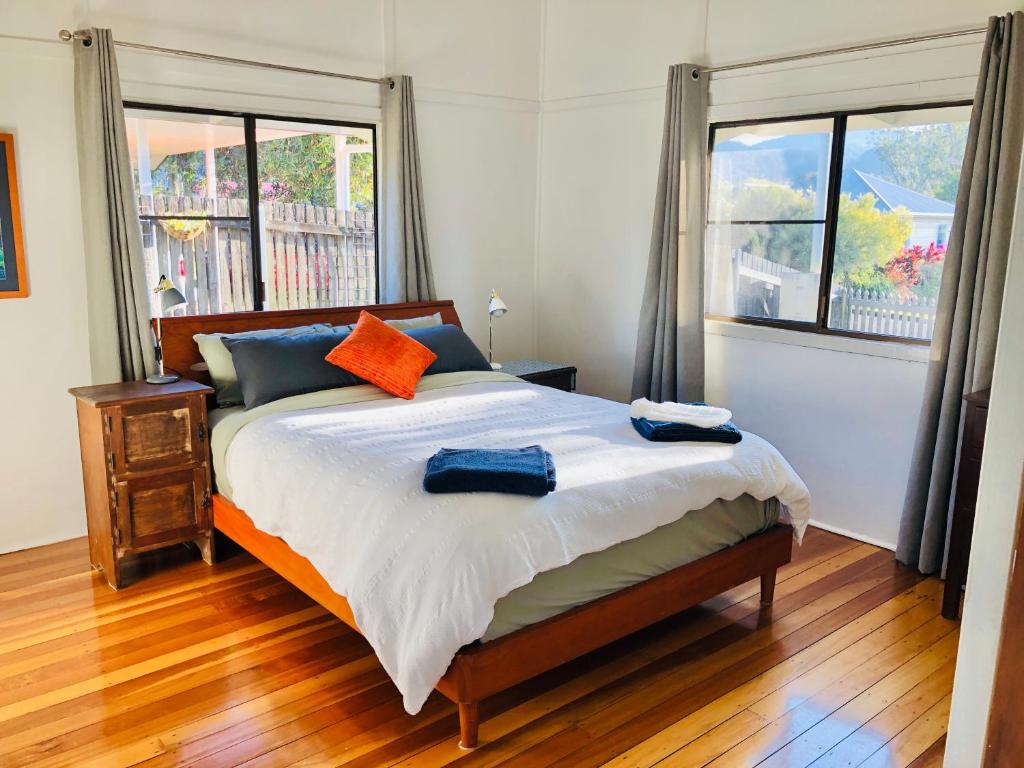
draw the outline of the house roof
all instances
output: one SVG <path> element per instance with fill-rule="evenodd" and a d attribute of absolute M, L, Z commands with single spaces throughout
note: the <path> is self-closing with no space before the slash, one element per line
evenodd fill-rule
<path fill-rule="evenodd" d="M 901 207 L 905 208 L 913 215 L 947 215 L 952 217 L 955 205 L 916 192 L 873 175 L 857 170 L 845 172 L 841 189 L 855 198 L 870 193 L 878 199 L 876 206 L 884 210 L 891 210 Z"/>

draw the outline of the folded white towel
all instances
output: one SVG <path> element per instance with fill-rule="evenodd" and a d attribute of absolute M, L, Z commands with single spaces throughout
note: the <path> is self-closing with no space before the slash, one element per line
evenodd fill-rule
<path fill-rule="evenodd" d="M 663 421 L 690 425 L 702 428 L 712 428 L 720 426 L 731 420 L 732 416 L 731 412 L 724 408 L 709 406 L 703 406 L 671 402 L 655 403 L 646 398 L 640 398 L 632 402 L 630 406 L 630 417 L 635 418 L 645 418 L 652 421 Z"/>

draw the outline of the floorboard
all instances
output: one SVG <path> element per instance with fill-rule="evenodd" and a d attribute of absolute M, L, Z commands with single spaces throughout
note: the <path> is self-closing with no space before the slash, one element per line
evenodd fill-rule
<path fill-rule="evenodd" d="M 780 570 L 773 607 L 760 607 L 756 580 L 484 702 L 480 748 L 469 753 L 458 749 L 455 707 L 435 693 L 416 717 L 409 716 L 365 641 L 248 555 L 237 550 L 209 568 L 186 546 L 148 555 L 132 566 L 129 586 L 115 594 L 89 566 L 85 539 L 0 556 L 0 766 L 378 766 L 483 768 L 487 766 L 785 766 L 906 766 L 936 768 L 942 764 L 959 626 L 940 617 L 941 583 L 894 564 L 891 552 L 812 528 L 790 564 Z"/>

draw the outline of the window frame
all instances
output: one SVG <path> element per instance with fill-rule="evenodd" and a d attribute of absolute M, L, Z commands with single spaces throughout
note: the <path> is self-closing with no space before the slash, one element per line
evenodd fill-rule
<path fill-rule="evenodd" d="M 723 322 L 771 327 L 794 331 L 929 347 L 932 340 L 869 333 L 828 327 L 829 299 L 834 261 L 847 123 L 848 118 L 852 116 L 954 107 L 972 106 L 974 100 L 968 99 L 913 104 L 891 105 L 876 107 L 715 122 L 709 124 L 706 163 L 707 172 L 706 183 L 710 191 L 712 162 L 716 130 L 722 129 L 808 120 L 832 119 L 832 135 L 829 159 L 829 177 L 825 205 L 824 236 L 816 318 L 814 322 L 735 315 L 722 315 L 708 312 L 705 296 L 705 319 Z M 713 223 L 750 223 L 746 222 L 711 222 L 710 217 L 710 200 L 705 200 L 704 230 Z M 784 223 L 806 223 L 788 220 Z"/>
<path fill-rule="evenodd" d="M 374 303 L 380 303 L 380 231 L 379 208 L 380 187 L 379 176 L 379 137 L 377 124 L 342 120 L 291 116 L 276 114 L 163 104 L 125 99 L 122 103 L 124 109 L 148 110 L 162 112 L 238 118 L 242 120 L 247 168 L 247 184 L 249 195 L 249 209 L 250 251 L 252 255 L 251 275 L 254 309 L 241 311 L 261 312 L 272 311 L 264 308 L 266 301 L 266 286 L 263 276 L 262 244 L 259 236 L 261 224 L 259 207 L 259 174 L 256 135 L 256 122 L 262 120 L 365 129 L 372 131 L 373 141 L 372 161 L 374 190 Z M 246 217 L 204 217 L 203 219 L 238 219 Z M 182 219 L 191 217 L 179 215 L 167 218 Z"/>

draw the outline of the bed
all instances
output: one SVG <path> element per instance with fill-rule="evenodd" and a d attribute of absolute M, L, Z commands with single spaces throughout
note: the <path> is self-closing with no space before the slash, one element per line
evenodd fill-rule
<path fill-rule="evenodd" d="M 413 401 L 398 401 L 367 385 L 291 397 L 246 411 L 211 412 L 213 466 L 218 490 L 213 499 L 213 525 L 367 638 L 413 714 L 433 687 L 458 704 L 461 747 L 477 746 L 480 700 L 758 576 L 763 604 L 771 603 L 776 570 L 789 560 L 808 518 L 807 489 L 774 448 L 748 432 L 738 446 L 651 444 L 633 434 L 624 405 L 532 385 L 499 372 L 464 372 L 424 377 Z M 540 442 L 557 457 L 559 490 L 540 500 L 489 494 L 430 496 L 419 487 L 424 459 L 437 449 L 475 443 L 499 447 Z M 354 322 L 363 308 L 384 319 L 408 318 L 440 312 L 445 323 L 461 325 L 452 301 L 175 318 L 163 321 L 165 365 L 201 382 L 207 378 L 192 334 Z"/>

